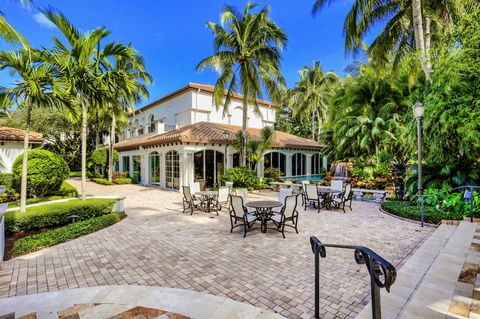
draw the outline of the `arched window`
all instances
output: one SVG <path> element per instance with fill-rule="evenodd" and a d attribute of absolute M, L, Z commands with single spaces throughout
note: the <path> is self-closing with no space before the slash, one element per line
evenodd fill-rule
<path fill-rule="evenodd" d="M 292 157 L 292 176 L 301 176 L 306 174 L 306 155 L 301 153 L 295 153 Z"/>
<path fill-rule="evenodd" d="M 279 152 L 271 152 L 264 155 L 264 169 L 271 168 L 278 168 L 285 176 L 286 172 L 286 156 L 283 154 Z"/>
<path fill-rule="evenodd" d="M 166 187 L 169 188 L 175 189 L 179 189 L 180 180 L 179 179 L 179 156 L 178 152 L 172 150 L 166 153 Z"/>
<path fill-rule="evenodd" d="M 320 171 L 320 155 L 318 154 L 313 154 L 311 158 L 311 174 L 314 175 L 318 175 Z"/>
<path fill-rule="evenodd" d="M 155 151 L 149 154 L 149 184 L 152 185 L 160 185 L 160 179 L 161 175 L 160 170 L 160 156 L 158 152 Z"/>
<path fill-rule="evenodd" d="M 151 133 L 155 132 L 155 119 L 153 113 L 150 117 L 149 126 L 149 133 Z"/>

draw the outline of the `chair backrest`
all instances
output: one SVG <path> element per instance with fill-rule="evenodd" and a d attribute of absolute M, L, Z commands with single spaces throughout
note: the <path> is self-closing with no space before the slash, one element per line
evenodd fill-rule
<path fill-rule="evenodd" d="M 234 183 L 232 182 L 225 182 L 225 186 L 230 188 L 231 190 L 233 187 Z"/>
<path fill-rule="evenodd" d="M 238 217 L 243 217 L 243 216 L 245 212 L 243 199 L 241 196 L 233 195 L 229 195 L 230 197 L 231 209 L 230 213 L 233 214 Z"/>
<path fill-rule="evenodd" d="M 249 201 L 248 198 L 248 189 L 244 188 L 237 188 L 235 192 L 237 196 L 241 196 L 243 200 L 245 203 Z"/>
<path fill-rule="evenodd" d="M 346 199 L 349 199 L 351 195 L 352 191 L 352 184 L 348 183 L 350 184 L 346 184 L 344 195 L 345 200 Z"/>
<path fill-rule="evenodd" d="M 312 199 L 318 198 L 317 186 L 314 184 L 306 184 L 306 194 L 307 198 Z"/>
<path fill-rule="evenodd" d="M 306 180 L 302 181 L 301 182 L 303 191 L 305 191 L 307 183 L 308 184 L 310 184 L 310 181 Z"/>
<path fill-rule="evenodd" d="M 343 193 L 343 181 L 341 180 L 332 180 L 331 183 L 331 189 L 334 190 L 342 191 Z"/>
<path fill-rule="evenodd" d="M 294 214 L 297 204 L 297 199 L 298 195 L 290 195 L 286 197 L 284 202 L 283 213 L 286 217 L 289 217 Z"/>
<path fill-rule="evenodd" d="M 291 188 L 282 188 L 281 190 L 280 188 L 278 199 L 279 202 L 284 203 L 286 197 L 292 195 L 293 193 L 293 189 Z"/>
<path fill-rule="evenodd" d="M 230 192 L 230 188 L 226 186 L 222 186 L 224 187 L 219 187 L 218 192 L 217 201 L 220 202 L 226 202 L 228 201 L 228 197 Z"/>
<path fill-rule="evenodd" d="M 201 191 L 200 184 L 199 182 L 192 182 L 194 183 L 189 183 L 190 188 L 191 192 L 192 193 L 194 194 Z"/>
<path fill-rule="evenodd" d="M 184 195 L 184 197 L 187 202 L 191 202 L 192 201 L 191 190 L 189 186 L 182 186 L 182 190 Z"/>

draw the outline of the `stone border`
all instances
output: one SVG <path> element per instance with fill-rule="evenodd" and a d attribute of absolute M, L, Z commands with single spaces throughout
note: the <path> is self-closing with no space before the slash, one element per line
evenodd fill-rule
<path fill-rule="evenodd" d="M 382 209 L 381 205 L 379 205 L 379 211 L 385 214 L 395 218 L 399 219 L 403 221 L 414 223 L 420 225 L 421 225 L 421 222 L 419 221 L 410 219 L 393 214 L 386 211 Z M 437 228 L 444 222 L 442 221 L 443 222 L 437 225 L 437 224 L 428 223 L 424 222 L 424 226 L 430 227 Z"/>
<path fill-rule="evenodd" d="M 76 304 L 94 303 L 133 307 L 139 306 L 159 308 L 166 311 L 178 313 L 198 319 L 207 319 L 212 318 L 223 319 L 238 318 L 285 319 L 279 314 L 258 308 L 248 304 L 239 302 L 226 298 L 189 290 L 148 286 L 103 286 L 87 288 L 80 288 L 0 299 L 0 316 L 16 312 L 16 318 L 33 312 L 37 313 L 38 318 L 54 317 L 56 312 Z"/>
<path fill-rule="evenodd" d="M 116 203 L 112 209 L 112 212 L 120 211 L 124 211 L 124 201 L 126 198 L 126 196 L 87 196 L 84 198 L 89 199 L 95 198 L 104 199 L 116 199 Z M 48 201 L 32 204 L 26 206 L 27 208 L 30 207 L 41 206 L 43 205 L 56 203 L 67 202 L 73 200 L 81 199 L 81 197 L 74 197 L 72 198 L 68 198 L 50 201 Z M 15 208 L 11 208 L 7 209 L 7 212 L 16 211 L 20 210 L 20 207 L 13 207 Z"/>

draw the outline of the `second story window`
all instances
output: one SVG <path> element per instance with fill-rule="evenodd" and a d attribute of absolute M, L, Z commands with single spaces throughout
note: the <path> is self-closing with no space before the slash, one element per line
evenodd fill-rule
<path fill-rule="evenodd" d="M 155 132 L 155 121 L 153 113 L 150 118 L 149 133 L 151 133 Z"/>

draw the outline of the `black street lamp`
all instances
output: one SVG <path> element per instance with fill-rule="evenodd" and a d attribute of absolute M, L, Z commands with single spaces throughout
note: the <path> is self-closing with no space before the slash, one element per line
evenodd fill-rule
<path fill-rule="evenodd" d="M 422 118 L 424 114 L 424 105 L 420 102 L 416 102 L 412 107 L 414 116 L 416 120 L 417 126 L 417 132 L 418 154 L 418 162 L 417 166 L 418 182 L 417 188 L 418 192 L 418 196 L 420 196 L 421 200 L 421 226 L 424 227 L 424 208 L 423 185 L 423 178 L 422 155 Z"/>
<path fill-rule="evenodd" d="M 224 131 L 223 134 L 223 136 L 225 144 L 224 162 L 224 170 L 223 168 L 224 174 L 226 174 L 227 164 L 228 161 L 227 160 L 228 142 L 230 135 L 231 134 L 227 131 Z"/>

